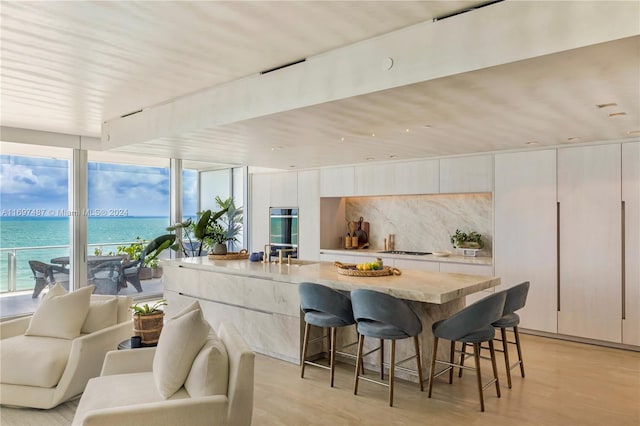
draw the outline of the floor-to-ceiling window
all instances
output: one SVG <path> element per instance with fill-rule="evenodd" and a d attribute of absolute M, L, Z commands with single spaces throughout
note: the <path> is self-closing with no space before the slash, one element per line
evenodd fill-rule
<path fill-rule="evenodd" d="M 47 284 L 52 280 L 60 282 L 68 288 L 70 284 L 69 274 L 62 265 L 55 265 L 52 260 L 69 256 L 69 216 L 74 213 L 68 210 L 69 186 L 69 171 L 72 149 L 0 142 L 0 288 L 2 315 L 31 312 L 42 294 L 47 291 Z M 12 296 L 25 295 L 19 299 Z"/>

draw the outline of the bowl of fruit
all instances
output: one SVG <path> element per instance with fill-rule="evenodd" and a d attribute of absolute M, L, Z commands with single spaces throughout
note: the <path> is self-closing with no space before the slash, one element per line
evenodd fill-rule
<path fill-rule="evenodd" d="M 336 261 L 333 265 L 337 267 L 337 272 L 342 275 L 367 277 L 371 277 L 395 275 L 401 275 L 401 271 L 399 269 L 382 265 L 382 260 L 378 259 L 374 261 L 355 264 L 348 264 Z"/>

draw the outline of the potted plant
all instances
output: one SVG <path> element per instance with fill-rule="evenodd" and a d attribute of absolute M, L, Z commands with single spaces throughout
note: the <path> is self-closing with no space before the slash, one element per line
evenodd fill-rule
<path fill-rule="evenodd" d="M 467 249 L 480 249 L 484 247 L 481 234 L 474 231 L 467 233 L 463 232 L 458 229 L 457 228 L 455 234 L 451 236 L 451 242 L 454 248 Z"/>
<path fill-rule="evenodd" d="M 167 305 L 166 299 L 163 299 L 156 302 L 152 305 L 146 303 L 142 305 L 136 303 L 129 308 L 133 310 L 133 321 L 134 325 L 133 330 L 135 336 L 140 336 L 143 345 L 153 345 L 157 344 L 163 325 L 164 317 L 164 311 L 160 308 Z"/>

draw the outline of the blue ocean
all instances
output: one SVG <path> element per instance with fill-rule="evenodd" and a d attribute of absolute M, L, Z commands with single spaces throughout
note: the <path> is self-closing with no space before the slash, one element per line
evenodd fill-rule
<path fill-rule="evenodd" d="M 28 264 L 28 260 L 38 260 L 49 264 L 52 258 L 69 255 L 69 217 L 0 217 L 0 292 L 6 292 L 10 290 L 8 263 L 15 254 L 16 261 L 16 290 L 29 290 L 33 288 L 34 282 L 33 274 Z M 148 241 L 160 235 L 167 233 L 166 228 L 169 224 L 169 217 L 88 217 L 88 240 L 89 244 L 88 255 L 94 254 L 96 248 L 102 249 L 103 254 L 115 253 L 117 245 L 126 245 L 135 241 L 137 236 Z"/>

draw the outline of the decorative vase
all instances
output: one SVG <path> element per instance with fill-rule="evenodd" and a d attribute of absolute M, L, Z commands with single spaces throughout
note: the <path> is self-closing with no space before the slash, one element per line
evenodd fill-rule
<path fill-rule="evenodd" d="M 215 255 L 226 255 L 227 253 L 227 248 L 226 244 L 222 243 L 216 243 L 213 247 L 211 253 Z"/>
<path fill-rule="evenodd" d="M 163 326 L 164 316 L 163 310 L 155 313 L 147 315 L 138 315 L 140 314 L 133 315 L 133 321 L 134 325 L 133 330 L 135 336 L 140 336 L 143 345 L 153 345 L 157 344 Z"/>

